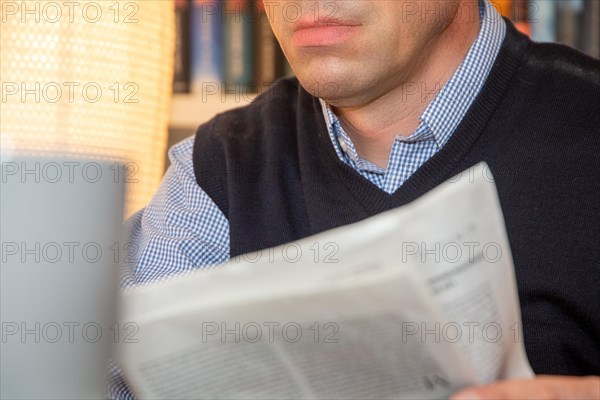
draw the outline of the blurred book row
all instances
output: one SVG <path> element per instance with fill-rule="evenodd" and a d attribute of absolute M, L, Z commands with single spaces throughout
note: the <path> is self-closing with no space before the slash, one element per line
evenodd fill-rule
<path fill-rule="evenodd" d="M 521 31 L 529 35 L 535 42 L 558 42 L 575 48 L 596 58 L 600 58 L 600 0 L 491 0 L 495 7 L 505 16 L 511 19 Z"/>
<path fill-rule="evenodd" d="M 280 77 L 293 74 L 270 27 L 262 0 L 176 0 L 176 38 L 174 88 L 174 93 L 197 93 L 221 91 L 236 92 L 243 90 L 259 93 Z"/>
<path fill-rule="evenodd" d="M 263 0 L 175 0 L 177 39 L 176 43 L 174 93 L 237 92 L 243 90 L 247 92 L 260 92 L 280 77 L 293 74 L 270 27 L 264 8 Z M 519 29 L 529 35 L 533 40 L 541 42 L 559 42 L 576 48 L 594 57 L 600 57 L 600 0 L 491 0 L 495 7 L 505 16 L 514 21 Z"/>

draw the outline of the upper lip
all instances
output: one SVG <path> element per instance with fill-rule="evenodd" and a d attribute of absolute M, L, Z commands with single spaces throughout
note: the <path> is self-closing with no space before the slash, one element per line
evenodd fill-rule
<path fill-rule="evenodd" d="M 317 19 L 308 17 L 310 18 L 302 18 L 297 22 L 293 24 L 292 28 L 293 32 L 300 31 L 298 30 L 317 28 L 327 26 L 356 26 L 360 24 L 348 21 L 344 21 L 336 18 L 321 18 Z"/>

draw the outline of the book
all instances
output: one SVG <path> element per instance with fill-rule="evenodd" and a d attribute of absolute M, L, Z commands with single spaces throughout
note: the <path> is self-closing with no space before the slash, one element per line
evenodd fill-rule
<path fill-rule="evenodd" d="M 197 93 L 202 93 L 206 85 L 216 85 L 220 88 L 223 77 L 222 45 L 221 0 L 192 0 L 191 18 L 191 76 L 192 92 Z"/>
<path fill-rule="evenodd" d="M 512 18 L 513 14 L 512 13 L 512 0 L 491 0 L 491 3 L 501 15 L 510 18 Z"/>
<path fill-rule="evenodd" d="M 285 55 L 280 47 L 277 48 L 276 65 L 277 77 L 283 77 L 293 75 L 293 71 Z"/>
<path fill-rule="evenodd" d="M 577 35 L 575 21 L 576 21 L 575 12 L 571 0 L 557 0 L 557 41 L 572 47 L 576 47 L 577 41 Z"/>
<path fill-rule="evenodd" d="M 600 58 L 600 0 L 586 0 L 584 6 L 584 12 L 585 20 L 583 25 L 584 33 L 583 31 L 584 41 L 583 48 L 582 50 L 593 57 Z"/>
<path fill-rule="evenodd" d="M 268 88 L 280 75 L 277 70 L 277 60 L 280 52 L 279 45 L 271 28 L 265 9 L 263 0 L 254 0 L 258 11 L 258 16 L 256 20 L 253 24 L 254 29 L 253 33 L 255 53 L 254 62 L 254 82 L 256 86 L 256 91 L 261 92 Z"/>
<path fill-rule="evenodd" d="M 585 4 L 584 0 L 571 0 L 570 4 L 573 11 L 574 24 L 575 30 L 575 45 L 574 47 L 583 51 L 585 47 L 586 32 L 585 31 L 586 28 L 585 23 Z"/>
<path fill-rule="evenodd" d="M 223 9 L 222 18 L 224 32 L 223 36 L 224 62 L 224 80 L 226 91 L 230 90 L 238 92 L 250 85 L 253 81 L 253 61 L 252 25 L 250 21 L 249 6 L 248 0 L 225 0 L 222 5 Z"/>
<path fill-rule="evenodd" d="M 174 72 L 173 93 L 188 93 L 190 90 L 190 41 L 191 37 L 190 28 L 190 0 L 175 0 L 175 28 L 176 32 L 175 39 Z"/>
<path fill-rule="evenodd" d="M 356 223 L 281 246 L 236 257 L 222 267 L 192 272 L 122 293 L 122 321 L 137 327 L 136 341 L 120 340 L 114 354 L 137 398 L 316 399 L 446 398 L 455 391 L 469 385 L 484 384 L 503 379 L 525 379 L 534 376 L 524 350 L 514 266 L 498 196 L 488 167 L 482 162 L 409 204 Z"/>
<path fill-rule="evenodd" d="M 516 26 L 518 30 L 527 35 L 531 36 L 531 26 L 530 21 L 531 17 L 530 0 L 513 0 L 512 7 L 512 11 L 513 15 L 512 19 Z"/>
<path fill-rule="evenodd" d="M 538 1 L 532 3 L 533 11 L 533 21 L 531 21 L 531 37 L 534 41 L 541 42 L 554 42 L 557 40 L 556 33 L 556 21 L 557 5 L 555 1 L 543 0 L 545 1 Z"/>

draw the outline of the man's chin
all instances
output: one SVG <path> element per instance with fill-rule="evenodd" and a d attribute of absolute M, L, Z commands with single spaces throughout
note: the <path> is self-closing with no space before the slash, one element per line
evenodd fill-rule
<path fill-rule="evenodd" d="M 356 85 L 357 79 L 349 74 L 342 74 L 328 73 L 324 71 L 323 73 L 305 74 L 297 74 L 297 78 L 305 90 L 314 96 L 322 99 L 329 103 L 345 102 L 355 96 L 360 94 L 359 86 Z"/>
<path fill-rule="evenodd" d="M 346 82 L 352 82 L 352 80 L 336 80 L 332 79 L 308 80 L 303 80 L 298 77 L 301 84 L 308 93 L 323 100 L 330 105 L 339 108 L 351 108 L 361 106 L 372 101 L 370 90 L 361 90 L 361 86 L 350 85 Z"/>

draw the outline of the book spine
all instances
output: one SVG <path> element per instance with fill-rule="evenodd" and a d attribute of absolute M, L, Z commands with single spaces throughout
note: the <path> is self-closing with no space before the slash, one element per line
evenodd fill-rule
<path fill-rule="evenodd" d="M 585 47 L 585 38 L 586 34 L 585 29 L 585 13 L 584 0 L 571 0 L 571 6 L 573 10 L 573 14 L 575 29 L 575 47 L 578 49 L 583 51 Z"/>
<path fill-rule="evenodd" d="M 498 12 L 503 16 L 511 18 L 512 16 L 512 0 L 491 0 L 491 3 Z"/>
<path fill-rule="evenodd" d="M 295 73 L 292 68 L 286 57 L 284 55 L 284 76 L 291 76 L 295 75 Z M 283 54 L 283 52 L 280 53 Z"/>
<path fill-rule="evenodd" d="M 584 7 L 585 7 L 584 13 L 585 17 L 584 29 L 585 31 L 585 42 L 583 50 L 593 57 L 600 58 L 600 0 L 586 0 Z"/>
<path fill-rule="evenodd" d="M 175 5 L 175 22 L 176 36 L 174 62 L 174 70 L 173 93 L 188 93 L 190 90 L 190 15 L 190 7 L 189 0 L 176 0 Z"/>
<path fill-rule="evenodd" d="M 571 4 L 571 0 L 558 0 L 558 9 L 557 32 L 557 40 L 562 43 L 570 46 L 575 47 L 576 43 L 575 18 Z"/>
<path fill-rule="evenodd" d="M 294 73 L 291 67 L 280 46 L 277 46 L 276 65 L 276 72 L 278 77 L 284 77 L 293 75 Z"/>
<path fill-rule="evenodd" d="M 247 87 L 252 84 L 253 72 L 252 24 L 249 20 L 249 3 L 245 0 L 225 0 L 223 13 L 224 25 L 224 79 L 227 90 L 237 90 Z"/>
<path fill-rule="evenodd" d="M 217 0 L 193 0 L 192 7 L 191 32 L 191 56 L 192 92 L 197 93 L 202 93 L 205 84 L 220 85 L 223 80 L 222 71 L 222 56 L 221 52 L 222 44 L 221 13 L 221 1 Z"/>
<path fill-rule="evenodd" d="M 527 35 L 531 36 L 531 31 L 530 16 L 531 12 L 529 0 L 513 0 L 512 8 L 513 16 L 513 20 L 518 30 Z"/>
<path fill-rule="evenodd" d="M 557 40 L 556 31 L 556 22 L 557 6 L 555 1 L 539 0 L 532 4 L 533 10 L 533 21 L 531 21 L 531 34 L 533 41 L 544 42 L 554 42 Z"/>
<path fill-rule="evenodd" d="M 254 46 L 255 50 L 254 67 L 254 79 L 257 91 L 260 92 L 269 87 L 278 77 L 276 70 L 278 43 L 271 29 L 267 15 L 262 0 L 254 0 L 258 13 L 258 17 L 253 24 L 254 34 Z"/>

